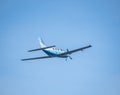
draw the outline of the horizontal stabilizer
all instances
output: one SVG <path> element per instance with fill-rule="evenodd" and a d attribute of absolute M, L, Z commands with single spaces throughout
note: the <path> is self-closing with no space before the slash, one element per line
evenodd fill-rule
<path fill-rule="evenodd" d="M 51 46 L 47 46 L 49 47 L 40 48 L 27 51 L 29 52 L 31 52 L 35 51 L 42 50 L 50 48 L 55 47 L 55 45 Z"/>

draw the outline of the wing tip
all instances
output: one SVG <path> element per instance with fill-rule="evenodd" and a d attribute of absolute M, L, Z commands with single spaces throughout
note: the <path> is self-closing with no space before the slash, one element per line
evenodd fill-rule
<path fill-rule="evenodd" d="M 26 59 L 21 59 L 21 61 L 26 61 Z"/>
<path fill-rule="evenodd" d="M 92 47 L 92 45 L 89 45 L 89 47 Z"/>

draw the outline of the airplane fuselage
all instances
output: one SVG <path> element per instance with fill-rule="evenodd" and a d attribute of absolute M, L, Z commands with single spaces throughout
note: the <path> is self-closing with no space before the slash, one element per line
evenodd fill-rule
<path fill-rule="evenodd" d="M 64 51 L 61 49 L 54 48 L 51 48 L 43 50 L 47 55 L 57 57 L 63 58 L 67 58 L 68 56 L 67 55 L 63 56 L 61 54 L 65 52 L 66 51 Z"/>

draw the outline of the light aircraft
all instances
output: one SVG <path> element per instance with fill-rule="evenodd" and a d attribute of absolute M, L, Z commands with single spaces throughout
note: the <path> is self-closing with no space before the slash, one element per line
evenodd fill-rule
<path fill-rule="evenodd" d="M 55 48 L 57 46 L 54 45 L 50 46 L 46 46 L 43 41 L 43 40 L 39 38 L 38 41 L 39 39 L 39 43 L 41 47 L 41 48 L 30 50 L 27 52 L 39 51 L 40 50 L 44 51 L 47 55 L 47 56 L 38 57 L 32 58 L 22 59 L 22 61 L 33 60 L 39 59 L 52 58 L 58 57 L 59 58 L 66 58 L 67 61 L 67 57 L 68 58 L 72 59 L 70 55 L 73 53 L 80 51 L 84 51 L 82 50 L 92 47 L 91 45 L 90 45 L 76 49 L 72 50 L 69 51 L 68 48 L 65 52 L 64 50 Z"/>

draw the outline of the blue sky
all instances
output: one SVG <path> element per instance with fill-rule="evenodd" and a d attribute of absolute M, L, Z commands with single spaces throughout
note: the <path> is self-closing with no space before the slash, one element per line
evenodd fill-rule
<path fill-rule="evenodd" d="M 120 95 L 120 44 L 119 46 L 120 38 L 120 1 L 118 0 L 50 0 L 12 0 L 2 0 L 0 3 L 0 44 L 1 42 L 0 49 L 0 95 Z M 93 47 L 86 50 L 82 52 L 78 52 L 72 55 L 73 60 L 68 60 L 66 63 L 65 59 L 61 59 L 57 58 L 53 59 L 48 59 L 22 62 L 20 59 L 25 58 L 42 56 L 46 55 L 41 51 L 29 53 L 28 54 L 27 50 L 36 48 L 40 47 L 39 46 L 37 38 L 42 37 L 44 41 L 47 45 L 55 45 L 65 50 L 68 48 L 70 50 L 74 49 L 91 44 Z"/>

